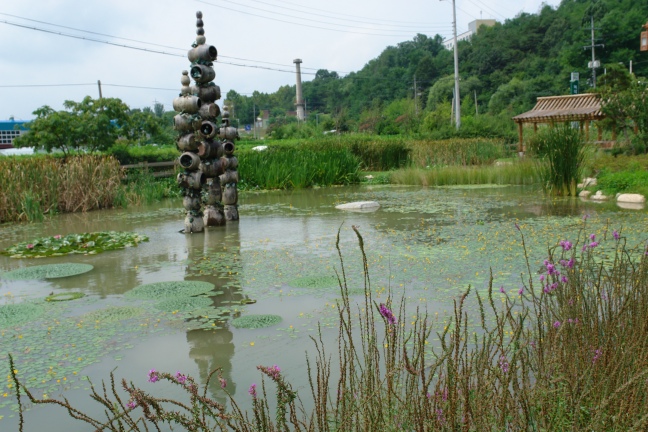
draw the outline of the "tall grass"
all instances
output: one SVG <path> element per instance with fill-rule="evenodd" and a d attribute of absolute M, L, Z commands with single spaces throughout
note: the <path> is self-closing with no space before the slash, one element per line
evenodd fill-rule
<path fill-rule="evenodd" d="M 191 400 L 187 403 L 156 397 L 123 380 L 122 385 L 128 399 L 121 397 L 111 373 L 111 392 L 92 389 L 92 398 L 105 407 L 105 418 L 95 419 L 72 407 L 67 400 L 38 400 L 16 376 L 10 355 L 11 378 L 20 402 L 21 391 L 35 404 L 54 404 L 64 407 L 72 417 L 85 421 L 98 430 L 152 430 L 164 422 L 189 430 L 294 431 L 396 431 L 589 430 L 612 431 L 647 430 L 648 421 L 648 258 L 644 244 L 637 249 L 629 248 L 617 232 L 598 240 L 613 253 L 599 252 L 600 246 L 584 225 L 579 237 L 550 248 L 539 277 L 526 258 L 527 273 L 512 295 L 507 288 L 494 289 L 492 275 L 486 292 L 468 290 L 456 300 L 449 322 L 440 323 L 420 309 L 412 318 L 404 297 L 396 300 L 389 291 L 385 303 L 378 304 L 373 297 L 362 237 L 354 226 L 362 252 L 365 281 L 364 299 L 357 304 L 349 298 L 342 255 L 339 275 L 341 299 L 337 304 L 339 327 L 337 348 L 325 345 L 321 333 L 312 338 L 315 352 L 305 360 L 310 378 L 310 390 L 295 390 L 278 366 L 258 366 L 263 378 L 260 388 L 250 387 L 253 409 L 245 413 L 228 393 L 230 408 L 206 396 L 208 382 L 201 393 L 196 382 L 188 376 L 150 371 L 149 381 L 165 380 L 186 390 Z M 467 302 L 474 300 L 478 307 L 476 316 L 469 316 Z M 306 410 L 301 398 L 311 399 L 313 408 Z M 269 387 L 275 388 L 275 399 L 269 403 Z M 26 421 L 20 408 L 20 431 Z"/>
<path fill-rule="evenodd" d="M 320 149 L 292 147 L 270 147 L 264 151 L 245 150 L 237 153 L 240 162 L 238 168 L 242 187 L 247 188 L 278 189 L 307 188 L 315 185 L 324 186 L 335 184 L 346 184 L 358 181 L 359 159 L 347 149 Z"/>
<path fill-rule="evenodd" d="M 119 164 L 115 159 L 103 156 L 85 155 L 62 159 L 47 157 L 8 157 L 0 159 L 0 222 L 15 221 L 30 221 L 41 220 L 44 214 L 59 212 L 85 211 L 112 206 L 115 198 L 119 193 L 121 174 Z"/>
<path fill-rule="evenodd" d="M 129 169 L 127 176 L 122 180 L 123 188 L 123 199 L 115 199 L 115 205 L 118 206 L 148 204 L 168 198 L 177 198 L 182 196 L 182 191 L 178 186 L 174 176 L 163 178 L 156 178 L 150 170 L 146 169 Z"/>
<path fill-rule="evenodd" d="M 572 128 L 568 124 L 563 124 L 541 130 L 530 143 L 530 149 L 539 160 L 546 162 L 538 165 L 538 173 L 542 180 L 543 189 L 549 194 L 561 196 L 577 196 L 577 185 L 581 180 L 584 167 L 585 151 L 586 147 L 582 134 L 578 129 Z"/>
<path fill-rule="evenodd" d="M 488 165 L 499 159 L 509 156 L 504 141 L 500 140 L 480 138 L 482 139 L 454 139 L 430 141 L 431 140 L 418 140 L 409 142 L 409 148 L 411 149 L 410 160 L 412 166 L 416 167 L 439 166 L 455 165 L 456 166 L 465 166 Z"/>
<path fill-rule="evenodd" d="M 521 160 L 508 164 L 484 166 L 472 166 L 467 167 L 457 166 L 433 167 L 429 169 L 409 168 L 396 171 L 390 174 L 390 182 L 396 184 L 431 186 L 462 185 L 499 184 L 529 185 L 538 183 L 539 179 L 535 169 L 536 165 L 533 161 Z"/>

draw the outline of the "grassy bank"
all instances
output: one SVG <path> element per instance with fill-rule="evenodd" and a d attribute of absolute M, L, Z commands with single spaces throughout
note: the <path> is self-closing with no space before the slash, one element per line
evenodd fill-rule
<path fill-rule="evenodd" d="M 185 430 L 294 431 L 341 431 L 354 430 L 517 431 L 582 430 L 613 431 L 644 430 L 648 427 L 648 325 L 648 257 L 644 244 L 629 248 L 622 234 L 615 230 L 597 238 L 583 221 L 580 236 L 552 245 L 543 264 L 526 262 L 527 272 L 515 286 L 495 287 L 491 276 L 487 289 L 475 291 L 469 288 L 454 301 L 454 308 L 443 322 L 419 309 L 414 313 L 406 306 L 407 296 L 396 297 L 389 291 L 384 304 L 374 301 L 368 261 L 363 251 L 364 296 L 357 301 L 349 297 L 342 254 L 337 243 L 340 256 L 337 345 L 325 345 L 322 335 L 313 334 L 313 347 L 305 360 L 310 380 L 306 388 L 294 386 L 278 365 L 259 364 L 260 385 L 252 384 L 247 392 L 253 409 L 245 413 L 229 393 L 219 368 L 211 373 L 206 383 L 199 383 L 187 375 L 149 371 L 148 382 L 164 381 L 161 394 L 172 384 L 188 393 L 182 402 L 166 399 L 123 380 L 121 391 L 111 373 L 110 383 L 92 389 L 92 399 L 107 408 L 97 419 L 73 408 L 67 400 L 35 398 L 10 362 L 13 397 L 26 394 L 32 404 L 57 404 L 75 418 L 99 430 L 155 430 L 168 423 Z M 207 393 L 209 379 L 220 379 L 225 404 Z M 31 418 L 20 409 L 20 431 Z M 361 250 L 365 243 L 355 227 Z M 469 301 L 478 307 L 470 313 Z M 522 248 L 526 241 L 520 229 Z"/>

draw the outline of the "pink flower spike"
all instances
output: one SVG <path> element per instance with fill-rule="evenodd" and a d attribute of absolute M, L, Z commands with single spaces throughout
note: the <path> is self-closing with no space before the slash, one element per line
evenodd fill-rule
<path fill-rule="evenodd" d="M 34 245 L 33 244 L 29 244 L 25 247 L 27 247 L 27 249 L 33 249 L 34 247 Z"/>
<path fill-rule="evenodd" d="M 619 240 L 620 239 L 620 235 L 618 231 L 616 230 L 613 231 L 613 236 L 615 240 Z"/>
<path fill-rule="evenodd" d="M 58 239 L 57 240 L 62 238 L 62 236 L 60 235 L 56 235 L 55 234 L 54 239 Z"/>
<path fill-rule="evenodd" d="M 555 321 L 553 325 L 556 329 L 560 327 L 561 323 L 559 321 Z"/>

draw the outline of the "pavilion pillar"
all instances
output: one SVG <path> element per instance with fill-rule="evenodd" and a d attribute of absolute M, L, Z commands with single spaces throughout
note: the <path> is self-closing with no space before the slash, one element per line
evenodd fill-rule
<path fill-rule="evenodd" d="M 537 123 L 534 122 L 533 125 L 534 133 L 538 133 L 537 132 L 538 127 L 537 129 Z"/>
<path fill-rule="evenodd" d="M 602 141 L 602 130 L 600 124 L 596 123 L 598 135 L 598 141 Z"/>
<path fill-rule="evenodd" d="M 590 123 L 591 122 L 587 121 L 583 124 L 585 124 L 585 138 L 586 142 L 589 142 L 589 131 Z"/>
<path fill-rule="evenodd" d="M 523 124 L 522 122 L 518 122 L 518 132 L 519 142 L 518 149 L 519 153 L 523 153 L 524 152 L 523 145 Z"/>

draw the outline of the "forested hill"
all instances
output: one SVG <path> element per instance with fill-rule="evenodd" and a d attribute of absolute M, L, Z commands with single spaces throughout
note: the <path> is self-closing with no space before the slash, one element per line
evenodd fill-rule
<path fill-rule="evenodd" d="M 604 68 L 622 63 L 627 67 L 632 59 L 634 74 L 648 77 L 648 52 L 639 52 L 639 35 L 648 19 L 648 1 L 626 0 L 563 0 L 557 9 L 545 5 L 537 14 L 523 14 L 492 27 L 482 27 L 470 40 L 459 43 L 459 56 L 462 102 L 475 112 L 474 100 L 476 94 L 479 113 L 512 115 L 531 108 L 538 96 L 568 94 L 570 72 L 581 72 L 581 93 L 589 88 L 591 51 L 582 47 L 590 45 L 590 16 L 594 17 L 597 42 L 606 46 L 595 51 L 602 65 L 598 75 L 604 74 Z M 412 40 L 388 47 L 376 58 L 368 62 L 360 71 L 341 77 L 335 72 L 320 69 L 313 80 L 304 82 L 303 91 L 309 113 L 326 113 L 335 116 L 343 115 L 360 125 L 372 121 L 372 112 L 384 112 L 386 106 L 413 101 L 415 79 L 419 94 L 416 108 L 419 113 L 434 111 L 452 98 L 453 53 L 443 48 L 441 36 L 430 37 L 419 34 Z M 253 97 L 244 97 L 231 90 L 226 96 L 236 106 L 236 115 L 242 123 L 252 123 L 252 98 L 257 106 L 271 107 L 276 117 L 287 110 L 294 110 L 295 86 L 284 86 L 271 94 L 254 93 Z"/>

